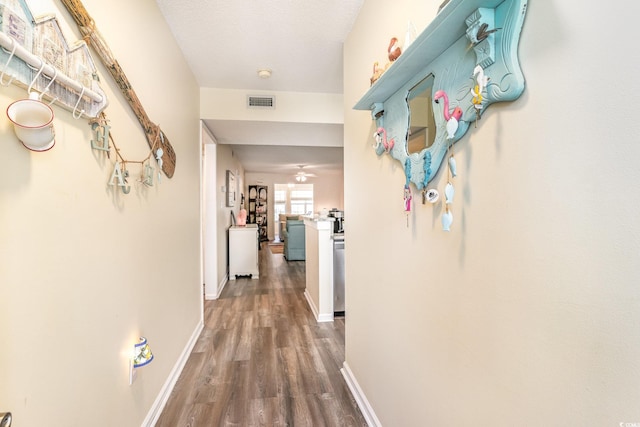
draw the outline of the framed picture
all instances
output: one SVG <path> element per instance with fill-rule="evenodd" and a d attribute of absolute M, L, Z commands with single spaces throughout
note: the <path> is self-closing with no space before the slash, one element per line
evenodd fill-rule
<path fill-rule="evenodd" d="M 235 203 L 236 193 L 235 189 L 236 187 L 235 176 L 233 172 L 227 169 L 226 174 L 226 192 L 227 190 L 226 205 L 228 207 L 234 207 Z"/>

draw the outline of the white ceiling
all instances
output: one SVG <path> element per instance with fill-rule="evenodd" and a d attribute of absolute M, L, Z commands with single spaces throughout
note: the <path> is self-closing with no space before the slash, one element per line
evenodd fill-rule
<path fill-rule="evenodd" d="M 249 90 L 343 94 L 342 67 L 343 44 L 364 1 L 360 0 L 156 0 L 200 87 Z M 319 170 L 342 170 L 342 148 L 335 145 L 342 145 L 342 125 L 206 120 L 206 124 L 220 144 L 234 144 L 234 151 L 248 172 L 274 172 L 289 173 L 302 164 Z M 256 72 L 262 68 L 272 69 L 271 79 L 260 79 Z M 330 147 L 318 147 L 313 145 L 326 145 L 329 140 Z"/>

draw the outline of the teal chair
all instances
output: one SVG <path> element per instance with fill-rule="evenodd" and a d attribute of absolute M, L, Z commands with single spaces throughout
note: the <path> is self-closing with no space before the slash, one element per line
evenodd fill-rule
<path fill-rule="evenodd" d="M 287 220 L 284 232 L 284 256 L 288 261 L 305 260 L 305 226 L 303 220 Z"/>

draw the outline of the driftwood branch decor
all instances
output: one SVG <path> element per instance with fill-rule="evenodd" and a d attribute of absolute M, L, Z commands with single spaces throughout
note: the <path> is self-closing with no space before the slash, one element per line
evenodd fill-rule
<path fill-rule="evenodd" d="M 158 126 L 151 121 L 146 113 L 125 74 L 110 50 L 106 42 L 96 27 L 93 19 L 91 18 L 80 0 L 61 0 L 74 19 L 87 44 L 93 47 L 99 55 L 103 63 L 117 83 L 143 128 L 149 145 L 154 151 L 161 147 L 164 153 L 162 169 L 166 176 L 171 178 L 175 172 L 176 157 L 175 152 L 167 137 Z"/>

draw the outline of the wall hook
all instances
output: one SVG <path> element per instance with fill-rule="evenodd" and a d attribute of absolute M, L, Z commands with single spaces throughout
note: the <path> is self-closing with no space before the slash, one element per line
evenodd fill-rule
<path fill-rule="evenodd" d="M 28 87 L 27 92 L 29 96 L 31 95 L 31 91 L 33 86 L 35 82 L 42 73 L 46 65 L 44 61 L 41 61 L 41 66 L 40 68 L 31 82 Z"/>
<path fill-rule="evenodd" d="M 58 72 L 56 68 L 54 68 L 54 73 L 50 81 L 39 96 L 38 98 L 41 102 L 43 98 L 43 97 L 49 90 L 51 86 L 57 78 Z M 59 98 L 55 97 L 51 104 L 56 100 Z"/>
<path fill-rule="evenodd" d="M 15 54 L 15 52 L 17 47 L 17 43 L 12 39 L 11 38 L 13 46 L 9 56 L 0 76 L 0 85 L 5 86 L 5 87 L 10 85 L 16 77 L 15 73 L 11 75 L 9 81 L 5 83 L 4 80 L 4 76 L 8 69 L 10 63 Z"/>
<path fill-rule="evenodd" d="M 75 119 L 80 119 L 84 113 L 86 111 L 83 109 L 81 110 L 77 116 L 76 112 L 81 101 L 85 91 L 85 87 L 83 86 L 82 85 L 82 90 L 79 97 L 77 102 L 76 103 L 72 112 L 72 117 Z"/>

